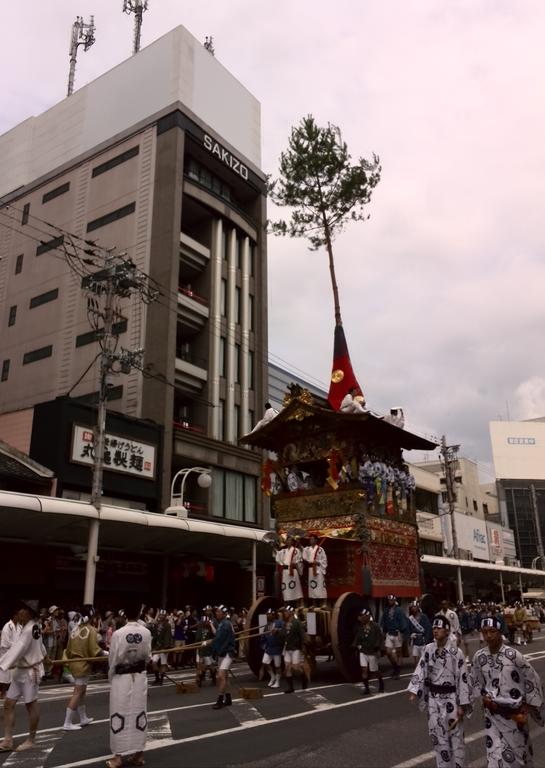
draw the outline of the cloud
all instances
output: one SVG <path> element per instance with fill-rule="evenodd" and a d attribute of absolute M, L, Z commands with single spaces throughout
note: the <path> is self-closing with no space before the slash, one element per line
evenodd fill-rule
<path fill-rule="evenodd" d="M 515 391 L 515 402 L 514 417 L 518 419 L 529 419 L 543 417 L 545 416 L 545 378 L 535 376 L 519 384 Z"/>

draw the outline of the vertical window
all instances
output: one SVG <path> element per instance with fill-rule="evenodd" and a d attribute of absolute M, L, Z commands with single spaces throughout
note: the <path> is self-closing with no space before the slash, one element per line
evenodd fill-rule
<path fill-rule="evenodd" d="M 241 236 L 241 238 L 237 238 L 236 251 L 236 268 L 241 270 L 242 262 L 242 255 L 244 240 Z"/>
<path fill-rule="evenodd" d="M 212 473 L 213 477 L 212 478 L 212 515 L 218 517 L 224 517 L 224 471 L 214 468 L 213 468 Z"/>
<path fill-rule="evenodd" d="M 221 279 L 220 294 L 220 313 L 222 317 L 226 316 L 227 291 L 227 281 L 223 278 Z"/>
<path fill-rule="evenodd" d="M 240 436 L 240 405 L 234 405 L 233 420 L 234 424 L 233 435 L 233 441 L 236 445 Z"/>
<path fill-rule="evenodd" d="M 255 420 L 255 414 L 253 410 L 249 408 L 248 413 L 248 424 L 250 429 L 254 427 L 255 423 L 254 418 Z"/>
<path fill-rule="evenodd" d="M 218 409 L 218 439 L 222 441 L 225 439 L 225 400 L 220 399 Z"/>
<path fill-rule="evenodd" d="M 254 296 L 249 294 L 248 301 L 248 325 L 250 331 L 254 330 Z"/>
<path fill-rule="evenodd" d="M 241 316 L 241 290 L 237 285 L 235 288 L 235 315 L 234 320 L 236 324 L 240 324 Z"/>
<path fill-rule="evenodd" d="M 221 246 L 222 250 L 222 258 L 223 260 L 227 260 L 227 233 L 225 229 L 222 229 L 222 242 Z"/>
<path fill-rule="evenodd" d="M 219 374 L 221 377 L 225 377 L 226 349 L 225 338 L 220 336 L 219 353 Z"/>
<path fill-rule="evenodd" d="M 232 520 L 243 521 L 244 517 L 244 512 L 243 508 L 244 502 L 244 496 L 243 475 L 232 472 L 226 472 L 225 479 L 225 517 Z"/>
<path fill-rule="evenodd" d="M 252 242 L 249 245 L 249 270 L 250 276 L 254 276 L 255 272 L 255 246 Z"/>
<path fill-rule="evenodd" d="M 10 361 L 11 360 L 7 359 L 3 361 L 2 366 L 1 377 L 1 381 L 5 381 L 8 380 L 10 364 Z"/>
<path fill-rule="evenodd" d="M 248 353 L 248 389 L 254 389 L 254 352 L 250 350 Z"/>
<path fill-rule="evenodd" d="M 256 483 L 254 478 L 250 476 L 244 476 L 244 518 L 246 522 L 254 523 L 257 521 L 256 508 Z"/>
<path fill-rule="evenodd" d="M 213 468 L 212 489 L 212 516 L 224 518 L 240 522 L 256 523 L 256 481 L 254 477 L 220 469 Z"/>
<path fill-rule="evenodd" d="M 8 326 L 12 326 L 15 325 L 16 320 L 17 306 L 15 305 L 11 306 L 9 311 Z"/>
<path fill-rule="evenodd" d="M 30 203 L 26 203 L 24 206 L 22 216 L 22 225 L 23 225 L 27 224 L 29 219 Z"/>
<path fill-rule="evenodd" d="M 19 254 L 16 258 L 15 270 L 15 274 L 19 274 L 22 272 L 23 264 L 24 254 Z"/>
<path fill-rule="evenodd" d="M 234 356 L 234 379 L 235 383 L 240 383 L 241 363 L 241 348 L 240 344 L 235 344 L 234 351 L 235 355 Z"/>

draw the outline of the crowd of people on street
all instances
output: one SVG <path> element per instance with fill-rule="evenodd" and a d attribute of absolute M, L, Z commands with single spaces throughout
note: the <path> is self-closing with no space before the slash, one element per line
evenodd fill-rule
<path fill-rule="evenodd" d="M 247 610 L 222 605 L 168 610 L 145 606 L 95 612 L 91 606 L 64 612 L 57 604 L 39 612 L 32 603 L 20 602 L 2 629 L 0 644 L 0 698 L 4 698 L 4 732 L 0 752 L 12 752 L 16 701 L 23 700 L 28 713 L 29 737 L 15 749 L 22 752 L 34 746 L 39 719 L 38 692 L 42 677 L 73 685 L 66 709 L 63 730 L 76 731 L 94 722 L 86 709 L 86 691 L 91 675 L 108 675 L 110 683 L 110 743 L 113 756 L 107 763 L 108 768 L 120 768 L 121 764 L 144 765 L 148 673 L 153 673 L 152 685 L 161 685 L 171 669 L 194 669 L 196 686 L 202 686 L 208 678 L 218 689 L 214 710 L 232 705 L 228 674 L 235 659 L 245 657 Z M 470 715 L 475 699 L 482 699 L 485 715 L 488 766 L 532 765 L 527 715 L 541 721 L 544 697 L 538 675 L 515 645 L 525 646 L 545 621 L 543 604 L 517 602 L 505 607 L 479 602 L 452 607 L 446 599 L 431 620 L 416 600 L 404 610 L 393 595 L 389 595 L 380 617 L 364 607 L 358 615 L 351 647 L 360 664 L 363 696 L 371 695 L 369 681 L 376 676 L 379 694 L 385 690 L 381 656 L 391 664 L 393 680 L 399 678 L 403 657 L 411 656 L 416 664 L 409 686 L 410 697 L 428 712 L 429 732 L 439 768 L 456 768 L 464 765 L 464 718 Z M 310 679 L 307 612 L 326 609 L 288 604 L 278 610 L 270 607 L 260 623 L 258 643 L 262 651 L 262 675 L 270 688 L 278 689 L 285 676 L 285 694 L 294 693 L 296 678 L 305 690 Z M 469 643 L 478 640 L 479 648 L 471 659 Z"/>
<path fill-rule="evenodd" d="M 38 696 L 41 679 L 70 683 L 74 687 L 67 703 L 63 730 L 75 731 L 90 725 L 94 719 L 87 714 L 85 696 L 90 677 L 108 676 L 110 683 L 110 744 L 114 757 L 107 761 L 108 768 L 120 768 L 121 764 L 142 765 L 147 726 L 147 701 L 148 671 L 155 674 L 152 684 L 161 685 L 169 669 L 195 668 L 197 685 L 201 685 L 208 672 L 219 693 L 214 709 L 232 704 L 229 688 L 229 670 L 234 660 L 244 653 L 244 639 L 236 636 L 244 631 L 247 612 L 244 608 L 237 613 L 234 607 L 206 605 L 199 613 L 193 606 L 169 611 L 145 606 L 96 613 L 92 606 L 84 606 L 81 611 L 69 610 L 65 612 L 55 604 L 39 611 L 32 602 L 19 601 L 2 629 L 0 644 L 0 698 L 4 700 L 4 732 L 0 752 L 21 752 L 34 748 L 39 720 Z M 27 709 L 29 729 L 28 738 L 15 748 L 13 738 L 16 704 L 21 699 Z"/>

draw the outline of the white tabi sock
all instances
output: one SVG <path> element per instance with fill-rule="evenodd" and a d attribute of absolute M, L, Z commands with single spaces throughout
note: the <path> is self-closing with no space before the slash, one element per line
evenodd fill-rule
<path fill-rule="evenodd" d="M 71 725 L 72 723 L 72 716 L 74 712 L 75 711 L 67 707 L 66 711 L 64 725 Z"/>

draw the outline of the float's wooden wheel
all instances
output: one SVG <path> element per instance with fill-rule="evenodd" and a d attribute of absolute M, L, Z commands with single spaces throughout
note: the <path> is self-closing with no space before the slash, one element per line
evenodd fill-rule
<path fill-rule="evenodd" d="M 259 616 L 265 614 L 271 608 L 277 610 L 279 606 L 279 602 L 275 597 L 269 596 L 264 596 L 257 599 L 250 608 L 247 615 L 245 628 L 251 633 L 257 632 L 259 625 Z M 263 651 L 260 645 L 260 640 L 259 636 L 251 637 L 246 640 L 246 659 L 249 666 L 253 673 L 258 677 L 261 668 Z"/>
<path fill-rule="evenodd" d="M 341 595 L 335 603 L 332 614 L 330 627 L 332 648 L 336 663 L 339 670 L 346 680 L 355 682 L 361 679 L 361 672 L 359 664 L 359 658 L 357 650 L 351 647 L 357 631 L 358 617 L 360 611 L 368 606 L 368 600 L 357 593 L 349 592 Z"/>

